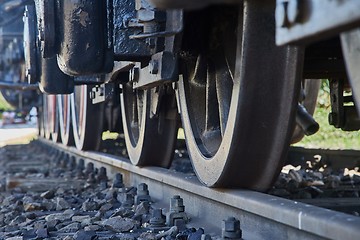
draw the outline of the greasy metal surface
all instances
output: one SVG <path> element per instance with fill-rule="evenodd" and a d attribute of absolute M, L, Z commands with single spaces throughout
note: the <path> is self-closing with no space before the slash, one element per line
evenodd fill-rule
<path fill-rule="evenodd" d="M 43 93 L 52 94 L 71 94 L 74 90 L 74 82 L 73 78 L 65 74 L 60 70 L 56 60 L 56 56 L 51 58 L 41 58 L 41 74 L 39 88 Z"/>
<path fill-rule="evenodd" d="M 273 13 L 275 8 L 274 3 L 255 0 L 245 1 L 244 12 L 242 8 L 238 10 L 243 13 L 244 21 L 240 16 L 238 34 L 236 43 L 237 51 L 235 73 L 227 73 L 232 77 L 233 87 L 228 90 L 226 94 L 221 95 L 216 91 L 206 91 L 206 97 L 202 97 L 188 90 L 190 84 L 196 87 L 198 82 L 204 84 L 210 78 L 221 79 L 218 84 L 223 84 L 226 75 L 224 70 L 229 66 L 220 67 L 218 62 L 213 62 L 221 71 L 217 74 L 199 79 L 186 76 L 178 82 L 181 113 L 189 154 L 198 177 L 205 184 L 209 186 L 220 186 L 249 188 L 264 191 L 270 186 L 279 171 L 289 145 L 295 114 L 296 105 L 298 100 L 297 95 L 299 91 L 303 52 L 303 48 L 287 47 L 280 48 L 275 45 L 274 35 L 275 25 Z M 228 111 L 228 115 L 224 114 L 227 120 L 225 130 L 221 122 L 205 131 L 199 117 L 202 113 L 206 116 L 215 116 L 211 113 L 205 114 L 205 106 L 215 106 L 216 102 Z M 212 151 L 206 150 L 212 147 L 215 140 L 213 131 L 221 129 L 221 143 Z M 202 71 L 199 63 L 192 71 L 196 73 L 207 72 L 206 68 Z M 205 86 L 211 90 L 215 81 L 211 81 Z M 216 114 L 223 116 L 220 106 L 219 111 L 215 108 Z M 233 52 L 234 47 L 224 44 L 231 49 L 227 52 Z M 231 102 L 225 101 L 230 92 Z M 236 39 L 236 36 L 231 36 L 225 39 Z M 208 72 L 215 71 L 209 68 Z M 215 11 L 220 12 L 217 7 Z"/>
<path fill-rule="evenodd" d="M 113 0 L 114 12 L 114 17 L 113 21 L 114 25 L 114 52 L 116 60 L 129 60 L 142 58 L 147 57 L 151 55 L 150 49 L 148 44 L 146 44 L 145 40 L 135 40 L 129 39 L 130 36 L 142 33 L 142 28 L 129 27 L 129 22 L 134 19 L 136 19 L 135 2 L 134 0 Z"/>
<path fill-rule="evenodd" d="M 79 75 L 87 75 L 105 73 L 110 72 L 113 67 L 113 52 L 112 45 L 109 46 L 108 38 L 107 19 L 107 7 L 112 7 L 107 5 L 106 1 L 61 1 L 58 8 L 59 21 L 56 27 L 59 31 L 58 36 L 59 41 L 57 44 L 58 51 L 57 60 L 61 70 L 70 75 L 78 76 Z"/>
<path fill-rule="evenodd" d="M 180 195 L 184 200 L 185 210 L 190 216 L 192 225 L 205 227 L 205 231 L 212 231 L 220 235 L 222 220 L 232 216 L 239 218 L 244 239 L 277 239 L 281 240 L 290 239 L 339 239 L 350 240 L 357 239 L 360 234 L 360 218 L 353 216 L 300 203 L 256 192 L 244 190 L 218 189 L 207 188 L 199 183 L 195 176 L 191 176 L 154 167 L 142 168 L 131 165 L 128 160 L 101 153 L 79 151 L 71 147 L 58 146 L 56 147 L 93 161 L 97 164 L 106 164 L 108 168 L 108 174 L 113 175 L 119 171 L 124 175 L 124 179 L 127 183 L 135 185 L 143 182 L 149 185 L 150 194 L 157 204 L 165 198 L 175 195 Z M 39 140 L 46 143 L 55 146 L 50 141 Z"/>
<path fill-rule="evenodd" d="M 360 21 L 360 12 L 357 10 L 360 9 L 360 1 L 356 0 L 300 0 L 293 0 L 287 1 L 281 0 L 277 0 L 276 17 L 277 24 L 276 33 L 276 43 L 279 45 L 284 45 L 289 43 L 302 42 L 302 43 L 321 39 L 325 39 L 329 37 L 350 29 L 359 25 Z M 289 19 L 290 12 L 292 14 L 297 13 L 298 16 L 290 24 Z M 284 4 L 284 2 L 289 2 L 288 4 Z"/>
<path fill-rule="evenodd" d="M 39 62 L 39 55 L 37 43 L 36 19 L 35 9 L 33 5 L 28 5 L 25 9 L 23 21 L 24 21 L 24 31 L 23 35 L 24 39 L 23 41 L 24 47 L 25 69 L 25 74 L 29 84 L 33 84 L 38 82 L 40 77 Z"/>

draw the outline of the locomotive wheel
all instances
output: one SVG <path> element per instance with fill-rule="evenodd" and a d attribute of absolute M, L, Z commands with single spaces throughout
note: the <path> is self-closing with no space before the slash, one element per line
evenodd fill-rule
<path fill-rule="evenodd" d="M 43 94 L 41 97 L 41 106 L 37 108 L 37 121 L 38 131 L 38 135 L 41 137 L 45 137 L 44 119 L 44 103 Z"/>
<path fill-rule="evenodd" d="M 190 28 L 188 34 L 192 36 L 189 42 L 184 44 L 183 75 L 178 84 L 178 94 L 184 131 L 190 157 L 196 173 L 201 182 L 210 187 L 241 187 L 261 191 L 267 190 L 276 178 L 281 168 L 289 145 L 295 118 L 295 108 L 297 103 L 300 84 L 300 74 L 303 49 L 292 47 L 276 47 L 274 33 L 274 19 L 272 15 L 275 6 L 271 2 L 255 1 L 245 1 L 244 8 L 240 9 L 239 20 L 229 21 L 228 13 L 217 8 L 212 11 L 208 18 L 204 20 L 204 24 L 209 24 L 207 34 L 202 35 L 195 49 L 203 48 L 200 52 L 192 51 L 194 33 L 200 32 L 205 29 L 202 25 L 199 31 Z M 226 24 L 218 19 L 222 13 L 228 20 Z M 232 26 L 231 22 L 238 22 L 237 26 Z M 185 29 L 184 40 L 188 36 Z M 220 22 L 222 26 L 216 24 Z"/>
<path fill-rule="evenodd" d="M 125 139 L 127 151 L 132 164 L 140 166 L 152 166 L 169 167 L 173 156 L 177 133 L 177 115 L 176 110 L 175 95 L 172 90 L 166 89 L 163 87 L 157 89 L 145 90 L 133 90 L 132 83 L 122 85 L 121 103 L 122 119 Z M 151 108 L 157 100 L 159 105 L 158 114 L 153 116 Z M 172 91 L 165 94 L 159 97 L 161 91 Z"/>
<path fill-rule="evenodd" d="M 43 97 L 43 119 L 44 137 L 49 140 L 52 139 L 55 143 L 56 141 L 57 143 L 59 134 L 57 133 L 59 132 L 57 115 L 56 104 L 56 96 L 54 95 L 48 95 L 44 94 Z"/>
<path fill-rule="evenodd" d="M 100 146 L 103 129 L 103 104 L 92 104 L 89 98 L 89 93 L 91 90 L 91 86 L 83 85 L 75 87 L 74 94 L 70 95 L 70 101 L 72 122 L 73 132 L 75 144 L 76 148 L 82 150 L 97 150 Z"/>
<path fill-rule="evenodd" d="M 73 132 L 71 121 L 70 100 L 70 95 L 57 95 L 57 100 L 59 112 L 58 114 L 59 118 L 59 125 L 61 138 L 61 142 L 65 145 L 69 146 L 74 145 L 74 141 Z"/>
<path fill-rule="evenodd" d="M 358 112 L 360 112 L 360 68 L 359 70 L 360 62 L 360 27 L 351 31 L 347 32 L 341 34 L 341 41 L 343 53 L 343 56 L 345 60 L 347 73 L 352 89 L 352 93 L 355 101 Z"/>
<path fill-rule="evenodd" d="M 59 118 L 59 114 L 57 104 L 57 96 L 55 95 L 49 95 L 48 98 L 48 106 L 49 112 L 48 110 L 49 116 L 48 114 L 49 120 L 48 118 L 50 126 L 51 138 L 53 142 L 60 142 Z"/>
<path fill-rule="evenodd" d="M 47 95 L 45 94 L 43 94 L 43 114 L 42 118 L 43 122 L 43 132 L 44 138 L 49 140 L 51 136 L 49 124 L 48 117 L 48 102 Z"/>

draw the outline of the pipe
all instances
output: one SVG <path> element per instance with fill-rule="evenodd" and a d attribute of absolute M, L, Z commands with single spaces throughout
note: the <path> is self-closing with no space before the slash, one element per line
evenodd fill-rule
<path fill-rule="evenodd" d="M 26 91 L 27 90 L 37 90 L 39 89 L 38 84 L 34 84 L 18 83 L 12 83 L 1 81 L 0 82 L 0 89 L 10 89 Z"/>
<path fill-rule="evenodd" d="M 312 115 L 308 113 L 306 109 L 303 105 L 299 103 L 297 107 L 296 118 L 296 123 L 301 127 L 304 132 L 305 135 L 309 136 L 315 134 L 319 129 L 319 125 L 312 116 Z"/>

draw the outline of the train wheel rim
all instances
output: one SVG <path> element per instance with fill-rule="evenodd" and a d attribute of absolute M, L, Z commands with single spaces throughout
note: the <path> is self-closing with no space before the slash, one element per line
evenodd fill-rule
<path fill-rule="evenodd" d="M 64 145 L 71 146 L 74 144 L 74 140 L 72 126 L 71 121 L 70 100 L 70 95 L 57 95 L 57 100 L 59 112 L 59 125 L 60 131 L 61 141 Z"/>
<path fill-rule="evenodd" d="M 92 104 L 89 100 L 89 91 L 91 91 L 91 86 L 82 85 L 80 86 L 76 86 L 73 94 L 70 95 L 70 102 L 73 133 L 76 148 L 82 150 L 97 150 L 100 146 L 103 129 L 103 104 Z"/>
<path fill-rule="evenodd" d="M 352 94 L 354 98 L 358 112 L 360 112 L 360 67 L 359 69 L 360 61 L 360 27 L 355 29 L 341 34 L 341 42 L 343 55 L 350 84 L 351 84 Z"/>
<path fill-rule="evenodd" d="M 50 122 L 49 111 L 49 106 L 48 95 L 44 94 L 43 95 L 43 123 L 44 135 L 45 139 L 46 139 L 50 140 L 51 138 Z"/>
<path fill-rule="evenodd" d="M 173 156 L 175 143 L 177 134 L 177 118 L 168 118 L 164 117 L 169 111 L 173 111 L 176 104 L 175 99 L 175 95 L 173 91 L 166 87 L 161 87 L 160 89 L 142 90 L 133 90 L 132 83 L 122 84 L 122 92 L 120 96 L 121 103 L 122 119 L 125 139 L 127 151 L 132 164 L 140 166 L 154 166 L 169 167 Z M 159 101 L 161 101 L 158 115 L 151 116 L 151 112 L 150 108 L 153 103 L 154 99 L 158 99 L 157 92 L 166 91 Z"/>
<path fill-rule="evenodd" d="M 48 98 L 48 105 L 49 113 L 48 118 L 49 116 L 50 130 L 51 138 L 53 142 L 60 142 L 60 138 L 59 119 L 59 115 L 57 103 L 57 96 L 55 95 L 49 95 Z"/>
<path fill-rule="evenodd" d="M 184 131 L 190 157 L 195 171 L 201 182 L 210 187 L 240 187 L 263 191 L 267 190 L 278 175 L 288 148 L 293 127 L 297 97 L 300 82 L 298 78 L 301 69 L 297 66 L 302 56 L 296 48 L 287 47 L 281 48 L 275 46 L 274 37 L 271 33 L 274 28 L 274 21 L 271 14 L 274 6 L 258 7 L 257 3 L 249 1 L 244 6 L 244 19 L 239 16 L 237 42 L 235 47 L 228 46 L 228 49 L 237 49 L 237 53 L 234 72 L 229 69 L 222 73 L 232 80 L 232 84 L 227 84 L 227 88 L 219 92 L 225 96 L 216 98 L 217 104 L 213 104 L 214 99 L 207 99 L 206 96 L 217 97 L 216 86 L 207 79 L 201 81 L 206 82 L 205 87 L 197 92 L 193 90 L 199 84 L 195 81 L 191 83 L 189 71 L 184 66 L 183 78 L 178 81 L 178 94 Z M 205 103 L 224 106 L 222 110 L 218 110 L 218 120 L 208 119 L 198 114 L 210 112 L 214 109 L 206 109 Z M 213 72 L 218 73 L 224 70 L 224 66 L 213 66 L 209 64 L 204 73 L 205 78 L 215 77 L 207 74 Z M 191 101 L 191 96 L 199 95 L 202 90 L 203 100 Z M 197 58 L 194 70 L 201 71 L 201 59 Z M 225 39 L 232 39 L 230 35 L 225 35 Z M 224 49 L 225 57 L 229 51 Z M 216 93 L 205 92 L 210 89 Z M 221 115 L 227 110 L 227 115 Z M 223 93 L 230 93 L 226 97 Z M 219 13 L 219 8 L 214 11 Z M 242 48 L 243 44 L 247 48 Z M 200 111 L 201 106 L 204 110 Z M 212 127 L 213 131 L 209 131 Z"/>

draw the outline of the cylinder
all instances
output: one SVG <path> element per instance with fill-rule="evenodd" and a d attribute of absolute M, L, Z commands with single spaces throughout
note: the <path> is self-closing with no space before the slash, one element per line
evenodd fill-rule
<path fill-rule="evenodd" d="M 41 74 L 39 87 L 42 92 L 49 94 L 71 94 L 74 90 L 74 81 L 73 77 L 67 75 L 62 72 L 59 68 L 57 64 L 56 57 L 50 58 L 41 58 Z"/>
<path fill-rule="evenodd" d="M 112 42 L 108 35 L 107 6 L 107 1 L 92 0 L 88 1 L 82 0 L 65 0 L 59 1 L 57 6 L 59 29 L 58 40 L 59 44 L 58 49 L 57 59 L 60 69 L 65 73 L 74 76 L 107 73 L 111 71 L 113 67 L 113 57 Z"/>

